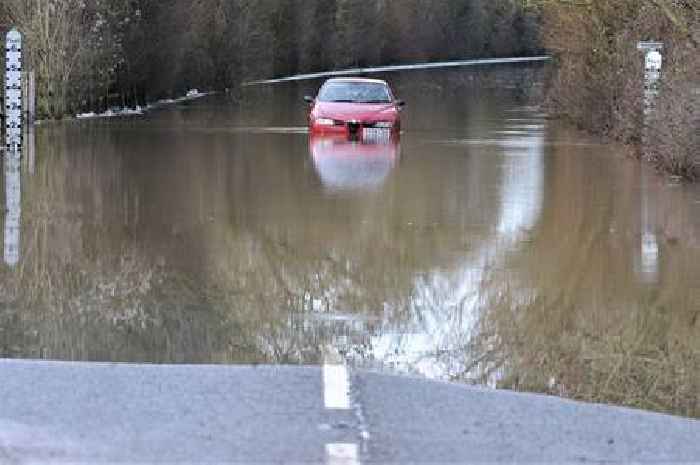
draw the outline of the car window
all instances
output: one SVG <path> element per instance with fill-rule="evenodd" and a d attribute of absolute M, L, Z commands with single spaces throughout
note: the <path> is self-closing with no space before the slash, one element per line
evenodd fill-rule
<path fill-rule="evenodd" d="M 321 101 L 326 101 L 366 103 L 387 103 L 391 102 L 391 97 L 387 85 L 382 83 L 362 82 L 329 82 L 324 85 L 320 91 L 317 99 Z"/>

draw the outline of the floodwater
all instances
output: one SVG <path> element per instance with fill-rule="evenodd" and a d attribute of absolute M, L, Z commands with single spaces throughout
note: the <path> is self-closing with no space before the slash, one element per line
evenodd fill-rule
<path fill-rule="evenodd" d="M 2 186 L 3 263 L 0 267 L 0 356 L 73 360 L 194 363 L 319 363 L 339 356 L 354 366 L 569 396 L 700 416 L 700 189 L 669 181 L 623 156 L 624 150 L 580 133 L 546 117 L 541 108 L 541 69 L 521 66 L 487 72 L 458 70 L 387 74 L 406 105 L 400 141 L 310 139 L 304 127 L 306 108 L 301 96 L 315 92 L 318 81 L 245 88 L 240 96 L 216 95 L 152 112 L 143 117 L 44 124 L 34 131 L 31 151 L 19 162 L 6 156 Z"/>

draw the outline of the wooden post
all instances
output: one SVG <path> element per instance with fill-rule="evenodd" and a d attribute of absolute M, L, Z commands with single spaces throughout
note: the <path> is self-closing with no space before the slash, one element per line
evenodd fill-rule
<path fill-rule="evenodd" d="M 22 114 L 22 120 L 26 122 L 26 117 L 27 109 L 26 104 L 28 91 L 27 74 L 29 74 L 25 71 L 21 71 L 21 92 Z"/>
<path fill-rule="evenodd" d="M 26 73 L 26 97 L 24 101 L 25 109 L 23 147 L 26 163 L 30 174 L 34 174 L 35 168 L 35 143 L 34 124 L 36 116 L 35 105 L 35 93 L 36 89 L 35 80 L 35 74 L 33 70 Z"/>
<path fill-rule="evenodd" d="M 22 89 L 21 100 L 22 104 L 23 116 L 22 120 L 26 130 L 26 126 L 33 125 L 35 120 L 35 75 L 34 71 L 23 71 L 21 81 Z"/>
<path fill-rule="evenodd" d="M 36 110 L 35 106 L 36 98 L 36 91 L 35 72 L 32 70 L 26 73 L 26 90 L 27 88 L 26 99 L 24 100 L 25 108 L 25 113 L 26 117 L 25 119 L 27 126 L 33 125 L 36 117 Z"/>

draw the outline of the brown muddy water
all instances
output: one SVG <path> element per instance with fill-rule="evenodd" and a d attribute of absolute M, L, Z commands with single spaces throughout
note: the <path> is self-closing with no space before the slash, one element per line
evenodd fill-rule
<path fill-rule="evenodd" d="M 0 265 L 0 357 L 137 362 L 212 363 L 321 363 L 328 357 L 342 357 L 355 366 L 553 394 L 700 416 L 700 189 L 672 183 L 621 155 L 622 151 L 547 119 L 538 105 L 542 85 L 531 68 L 519 67 L 485 73 L 461 70 L 387 75 L 406 104 L 403 115 L 404 131 L 398 143 L 308 139 L 302 95 L 314 93 L 318 81 L 247 89 L 237 98 L 219 95 L 152 112 L 143 117 L 55 123 L 36 128 L 33 152 L 16 163 L 6 156 L 2 184 L 4 264 Z"/>

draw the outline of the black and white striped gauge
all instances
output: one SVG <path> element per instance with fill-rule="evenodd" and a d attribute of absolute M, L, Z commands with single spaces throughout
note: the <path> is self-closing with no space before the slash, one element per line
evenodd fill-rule
<path fill-rule="evenodd" d="M 5 93 L 5 110 L 6 118 L 5 122 L 6 130 L 6 147 L 8 151 L 21 150 L 22 132 L 22 90 L 21 83 L 22 61 L 22 38 L 20 33 L 16 29 L 12 29 L 7 33 L 6 40 Z"/>

